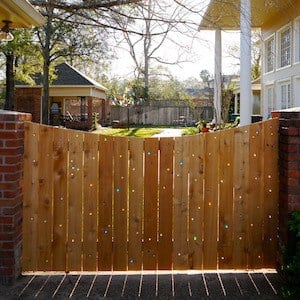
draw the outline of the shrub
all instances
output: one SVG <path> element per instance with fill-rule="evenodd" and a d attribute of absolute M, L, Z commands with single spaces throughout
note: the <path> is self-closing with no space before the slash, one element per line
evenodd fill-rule
<path fill-rule="evenodd" d="M 284 265 L 282 270 L 283 272 L 285 283 L 281 290 L 283 298 L 288 299 L 300 299 L 300 211 L 296 211 L 291 214 L 291 218 L 289 222 L 289 241 L 286 246 L 285 253 L 285 260 Z"/>

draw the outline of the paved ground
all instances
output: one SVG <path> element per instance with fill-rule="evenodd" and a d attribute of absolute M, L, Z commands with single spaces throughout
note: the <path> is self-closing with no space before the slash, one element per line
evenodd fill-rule
<path fill-rule="evenodd" d="M 127 274 L 125 273 L 117 275 L 108 273 L 104 275 L 95 274 L 87 275 L 30 275 L 21 277 L 13 287 L 4 287 L 0 285 L 0 299 L 6 300 L 15 299 L 98 299 L 174 299 L 182 300 L 191 299 L 281 299 L 279 295 L 280 281 L 279 276 L 275 273 L 232 273 L 164 274 L 160 273 L 156 274 Z"/>
<path fill-rule="evenodd" d="M 166 128 L 168 129 L 165 129 L 160 133 L 154 135 L 151 137 L 178 137 L 182 135 L 182 129 L 170 128 Z"/>

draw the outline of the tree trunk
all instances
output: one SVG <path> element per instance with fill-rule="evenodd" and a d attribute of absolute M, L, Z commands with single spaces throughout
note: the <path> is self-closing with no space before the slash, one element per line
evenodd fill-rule
<path fill-rule="evenodd" d="M 41 113 L 42 117 L 41 120 L 43 124 L 49 124 L 49 80 L 50 58 L 50 51 L 51 29 L 51 18 L 48 18 L 45 30 L 45 44 L 43 48 L 43 56 L 44 60 L 43 67 L 43 92 L 41 109 Z"/>
<path fill-rule="evenodd" d="M 145 96 L 144 96 L 146 101 L 150 100 L 149 99 L 149 59 L 146 53 L 144 60 L 145 58 L 144 73 L 144 78 L 145 90 L 144 92 Z"/>
<path fill-rule="evenodd" d="M 48 61 L 46 60 L 44 60 L 43 71 L 43 88 L 42 103 L 41 107 L 42 111 L 42 123 L 45 124 L 49 124 L 49 65 L 50 65 Z"/>
<path fill-rule="evenodd" d="M 4 109 L 7 110 L 13 110 L 14 108 L 14 88 L 15 84 L 14 79 L 14 55 L 11 53 L 7 53 L 5 54 L 6 58 L 6 93 Z"/>

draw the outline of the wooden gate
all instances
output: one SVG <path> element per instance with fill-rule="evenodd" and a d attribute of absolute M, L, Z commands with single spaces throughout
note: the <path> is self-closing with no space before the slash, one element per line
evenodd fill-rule
<path fill-rule="evenodd" d="M 243 127 L 211 133 L 175 138 L 124 138 L 100 135 L 50 127 L 26 122 L 24 174 L 23 271 L 70 271 L 195 269 L 199 270 L 222 269 L 249 269 L 275 267 L 278 219 L 278 140 L 278 120 L 275 119 Z"/>

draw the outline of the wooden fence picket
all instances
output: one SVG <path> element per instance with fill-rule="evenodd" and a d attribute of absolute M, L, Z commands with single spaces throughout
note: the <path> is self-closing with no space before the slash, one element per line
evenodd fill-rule
<path fill-rule="evenodd" d="M 68 223 L 67 227 L 68 229 L 67 252 L 67 271 L 77 271 L 82 269 L 82 240 L 83 218 L 83 148 L 84 134 L 77 131 L 69 131 L 69 161 L 68 186 L 69 190 L 68 197 L 68 211 L 67 215 Z"/>
<path fill-rule="evenodd" d="M 129 144 L 130 155 L 129 162 L 129 219 L 128 242 L 128 270 L 142 270 L 142 245 L 143 223 L 143 204 L 144 182 L 143 178 L 144 156 L 144 139 L 130 139 Z"/>
<path fill-rule="evenodd" d="M 144 225 L 143 248 L 143 265 L 144 269 L 156 270 L 157 266 L 157 232 L 158 228 L 157 224 L 158 216 L 157 214 L 158 204 L 158 152 L 159 146 L 158 139 L 147 138 L 145 141 L 145 169 L 144 180 L 145 184 L 144 189 Z"/>
<path fill-rule="evenodd" d="M 127 241 L 128 201 L 127 197 L 128 193 L 128 138 L 114 138 L 114 149 L 113 153 L 114 161 L 114 188 L 113 231 L 113 269 L 120 271 L 126 271 L 128 258 L 127 257 Z"/>
<path fill-rule="evenodd" d="M 83 262 L 82 266 L 84 271 L 97 271 L 97 242 L 98 230 L 97 226 L 98 198 L 98 192 L 97 187 L 99 178 L 98 174 L 99 170 L 98 165 L 99 165 L 98 148 L 98 135 L 92 134 L 84 134 L 84 149 L 83 188 Z"/>
<path fill-rule="evenodd" d="M 38 166 L 39 162 L 39 125 L 35 123 L 28 123 L 25 124 L 25 133 L 24 156 L 24 189 L 23 212 L 23 245 L 22 266 L 24 270 L 38 270 L 37 263 L 37 240 L 38 218 L 39 187 L 38 177 L 39 179 L 39 170 Z"/>
<path fill-rule="evenodd" d="M 43 270 L 48 271 L 52 271 L 52 234 L 53 218 L 52 214 L 53 198 L 52 192 L 53 188 L 53 127 L 49 126 L 39 127 L 39 167 L 39 178 L 38 176 L 39 188 L 38 195 L 39 195 L 37 220 L 38 224 L 37 231 L 37 268 Z"/>
<path fill-rule="evenodd" d="M 99 136 L 99 185 L 98 189 L 99 195 L 99 208 L 98 215 L 99 213 L 98 230 L 98 270 L 104 271 L 108 271 L 112 270 L 112 255 L 113 251 L 112 246 L 112 219 L 112 215 L 113 184 L 113 137 L 103 136 Z"/>
<path fill-rule="evenodd" d="M 172 239 L 173 217 L 173 162 L 174 140 L 173 138 L 164 138 L 160 140 L 160 167 L 159 190 L 159 207 L 158 250 L 158 269 L 164 270 L 168 270 L 172 269 L 172 262 L 173 244 Z"/>
<path fill-rule="evenodd" d="M 68 168 L 68 133 L 66 130 L 62 130 L 58 128 L 54 128 L 53 134 L 54 138 L 53 146 L 54 156 L 53 158 L 54 162 L 53 174 L 54 178 L 53 197 L 53 250 L 53 271 L 66 271 L 66 266 L 67 262 L 66 260 L 67 226 L 68 222 L 67 217 L 68 186 L 68 175 L 69 177 Z"/>
<path fill-rule="evenodd" d="M 219 215 L 219 242 L 218 249 L 219 269 L 228 269 L 232 266 L 233 256 L 233 235 L 234 231 L 233 212 L 234 208 L 233 201 L 234 192 L 233 194 L 233 183 L 234 161 L 234 157 L 232 152 L 234 139 L 234 135 L 232 130 L 225 130 L 220 136 L 220 150 L 219 154 L 221 159 L 219 165 L 220 172 L 219 179 L 220 184 Z"/>
<path fill-rule="evenodd" d="M 204 175 L 205 179 L 204 188 L 204 233 L 203 240 L 204 238 L 203 259 L 203 269 L 216 269 L 217 263 L 217 253 L 218 225 L 218 212 L 219 176 L 219 138 L 220 132 L 217 133 L 209 133 L 205 135 L 206 150 L 205 157 L 205 162 Z"/>
<path fill-rule="evenodd" d="M 190 160 L 189 183 L 189 269 L 202 269 L 203 257 L 203 243 L 204 209 L 204 192 L 203 188 L 204 174 L 204 165 L 205 145 L 203 136 L 198 135 L 190 139 L 190 155 L 189 162 Z"/>

